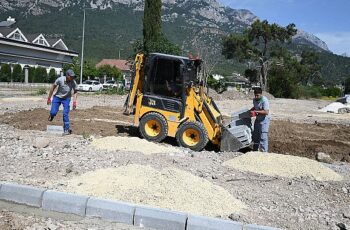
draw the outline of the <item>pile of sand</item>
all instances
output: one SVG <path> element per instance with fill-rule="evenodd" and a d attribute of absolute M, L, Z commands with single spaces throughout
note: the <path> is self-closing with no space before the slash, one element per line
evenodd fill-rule
<path fill-rule="evenodd" d="M 243 171 L 247 171 L 255 173 L 260 174 L 271 176 L 278 176 L 290 178 L 307 177 L 320 181 L 341 181 L 343 177 L 330 169 L 316 161 L 305 158 L 287 155 L 276 154 L 272 153 L 249 152 L 249 153 L 240 156 L 230 160 L 223 163 L 223 165 L 229 167 Z"/>
<path fill-rule="evenodd" d="M 117 151 L 115 150 L 121 151 L 140 152 L 146 155 L 150 155 L 160 153 L 180 153 L 181 150 L 171 146 L 168 146 L 156 143 L 150 142 L 146 140 L 135 137 L 124 137 L 111 136 L 92 140 L 92 146 L 98 149 L 102 149 L 112 151 Z"/>
<path fill-rule="evenodd" d="M 116 168 L 102 169 L 84 174 L 69 181 L 67 187 L 68 191 L 97 197 L 153 206 L 178 211 L 182 211 L 200 215 L 211 216 L 227 216 L 233 213 L 241 213 L 246 207 L 242 202 L 236 199 L 227 191 L 221 187 L 213 184 L 206 180 L 175 168 L 166 168 L 160 171 L 149 166 L 135 165 L 129 165 Z"/>

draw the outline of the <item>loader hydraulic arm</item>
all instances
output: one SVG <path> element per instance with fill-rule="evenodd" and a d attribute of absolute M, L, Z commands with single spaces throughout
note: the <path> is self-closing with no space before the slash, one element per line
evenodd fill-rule
<path fill-rule="evenodd" d="M 126 103 L 126 107 L 124 113 L 125 114 L 129 115 L 133 112 L 133 108 L 135 101 L 136 95 L 140 92 L 142 91 L 142 82 L 140 78 L 143 77 L 142 74 L 142 70 L 144 62 L 144 55 L 142 54 L 137 54 L 136 58 L 135 59 L 135 65 L 134 72 L 135 70 L 132 80 L 132 84 L 131 89 L 128 96 Z"/>

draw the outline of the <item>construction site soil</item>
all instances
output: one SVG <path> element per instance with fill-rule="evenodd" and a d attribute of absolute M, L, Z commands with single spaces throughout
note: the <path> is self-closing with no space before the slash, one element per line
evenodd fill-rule
<path fill-rule="evenodd" d="M 330 155 L 334 160 L 350 162 L 350 128 L 344 125 L 319 123 L 313 124 L 294 123 L 287 121 L 274 120 L 271 124 L 270 129 L 270 152 L 306 157 L 314 159 L 318 152 L 323 152 Z M 75 134 L 87 136 L 139 136 L 138 129 L 132 126 L 132 117 L 123 115 L 122 108 L 104 107 L 96 106 L 92 108 L 80 110 L 72 111 L 70 115 L 73 130 Z M 38 130 L 45 131 L 48 125 L 62 125 L 62 115 L 60 112 L 53 122 L 47 122 L 48 112 L 46 109 L 35 109 L 28 111 L 23 111 L 13 114 L 6 113 L 0 117 L 1 122 L 23 130 Z M 174 140 L 168 139 L 167 142 L 171 144 L 176 145 Z"/>
<path fill-rule="evenodd" d="M 139 132 L 132 124 L 132 117 L 122 115 L 122 106 L 126 97 L 114 95 L 79 94 L 77 110 L 71 112 L 73 135 L 65 136 L 45 132 L 47 125 L 55 125 L 62 126 L 62 112 L 51 122 L 47 121 L 50 109 L 46 104 L 46 96 L 29 96 L 17 89 L 6 90 L 0 89 L 0 183 L 18 183 L 67 192 L 84 193 L 112 199 L 106 192 L 123 195 L 114 199 L 182 211 L 192 211 L 194 207 L 200 215 L 214 215 L 219 218 L 276 227 L 284 229 L 309 229 L 334 230 L 350 228 L 350 166 L 349 162 L 350 144 L 350 114 L 321 113 L 319 109 L 328 105 L 330 101 L 312 100 L 272 99 L 271 104 L 270 154 L 257 155 L 253 153 L 229 152 L 215 152 L 209 148 L 201 152 L 197 152 L 177 147 L 175 139 L 167 138 L 165 143 L 155 144 L 139 139 Z M 48 216 L 43 211 L 0 201 L 0 229 L 136 229 L 131 227 L 83 218 L 70 220 L 68 216 L 62 216 L 57 213 Z M 206 206 L 220 190 L 231 196 L 230 200 L 238 199 L 244 206 L 241 213 L 236 211 L 239 206 L 230 201 L 229 209 L 225 211 L 218 206 L 217 212 Z M 216 101 L 222 113 L 227 116 L 236 111 L 251 107 L 252 102 L 249 96 L 241 99 Z M 328 153 L 335 160 L 332 164 L 321 163 L 314 160 L 318 152 Z M 143 152 L 150 148 L 154 149 L 153 155 Z M 197 201 L 195 207 L 187 200 Z M 90 191 L 98 188 L 102 191 Z M 127 196 L 131 190 L 133 196 Z M 128 200 L 134 196 L 135 200 Z M 179 199 L 172 199 L 172 195 Z"/>

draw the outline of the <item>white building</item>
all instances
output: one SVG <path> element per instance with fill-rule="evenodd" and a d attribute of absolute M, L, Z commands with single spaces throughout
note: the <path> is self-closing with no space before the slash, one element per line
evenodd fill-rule
<path fill-rule="evenodd" d="M 69 50 L 63 40 L 59 38 L 55 39 L 47 38 L 42 34 L 31 34 L 25 35 L 18 27 L 14 27 L 16 20 L 10 17 L 6 21 L 0 22 L 0 64 L 6 63 L 11 65 L 20 64 L 25 70 L 25 82 L 28 83 L 28 67 L 44 67 L 49 72 L 53 67 L 58 75 L 62 73 L 63 65 L 66 64 L 71 64 L 73 57 L 77 57 L 79 53 Z"/>

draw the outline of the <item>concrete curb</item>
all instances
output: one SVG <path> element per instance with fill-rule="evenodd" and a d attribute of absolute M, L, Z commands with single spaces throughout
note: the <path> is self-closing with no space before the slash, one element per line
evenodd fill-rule
<path fill-rule="evenodd" d="M 9 201 L 21 204 L 25 204 L 31 206 L 40 208 L 42 204 L 42 199 L 43 195 L 46 190 L 46 189 L 32 187 L 32 186 L 14 184 L 6 183 L 0 187 L 0 199 L 2 200 Z"/>
<path fill-rule="evenodd" d="M 281 229 L 271 227 L 261 226 L 253 224 L 247 224 L 249 225 L 245 225 L 243 229 L 244 230 L 279 230 Z"/>
<path fill-rule="evenodd" d="M 73 194 L 63 192 L 59 192 L 50 190 L 47 190 L 44 194 L 42 200 L 42 208 L 43 210 L 54 211 L 65 213 L 75 214 L 81 216 L 85 216 L 87 202 L 89 198 L 88 196 L 84 196 Z"/>
<path fill-rule="evenodd" d="M 243 228 L 243 224 L 239 222 L 231 221 L 227 220 L 223 220 L 215 218 L 204 217 L 200 216 L 190 215 L 188 217 L 186 230 L 242 230 Z"/>
<path fill-rule="evenodd" d="M 93 217 L 98 217 L 114 222 L 123 223 L 131 225 L 133 225 L 135 209 L 135 206 L 131 204 L 101 199 L 92 198 L 92 197 L 88 200 L 86 210 L 86 216 Z"/>
<path fill-rule="evenodd" d="M 137 206 L 135 211 L 134 220 L 134 225 L 140 227 L 145 227 L 157 229 L 178 230 L 183 230 L 186 228 L 187 214 L 185 213 L 177 212 L 166 210 L 148 207 L 141 206 Z"/>
<path fill-rule="evenodd" d="M 157 229 L 174 230 L 252 230 L 280 230 L 276 228 L 269 227 L 252 224 L 244 225 L 243 223 L 220 219 L 194 215 L 162 209 L 102 199 L 81 195 L 50 190 L 30 186 L 7 183 L 0 183 L 0 200 L 17 203 L 40 208 L 43 210 L 54 211 L 69 214 L 73 214 L 81 216 L 96 217 L 113 222 L 123 223 L 140 227 L 145 227 Z"/>

